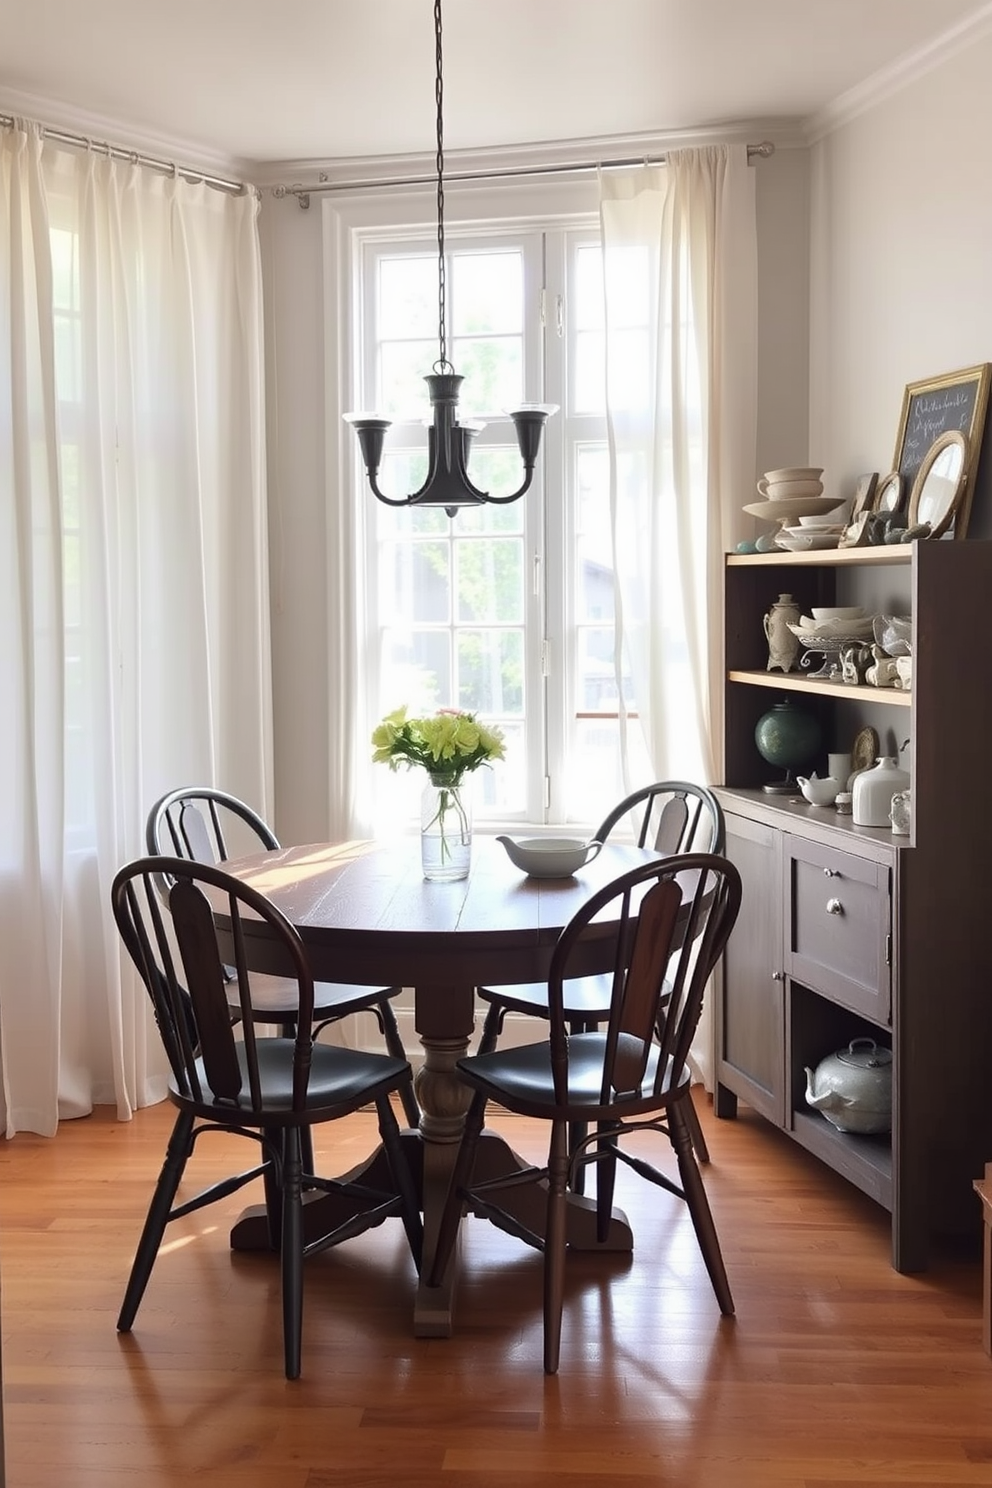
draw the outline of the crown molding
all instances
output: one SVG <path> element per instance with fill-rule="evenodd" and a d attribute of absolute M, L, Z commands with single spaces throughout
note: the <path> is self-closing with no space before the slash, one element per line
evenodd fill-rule
<path fill-rule="evenodd" d="M 99 145 L 111 145 L 116 149 L 171 162 L 183 170 L 251 182 L 253 171 L 252 163 L 244 159 L 236 159 L 204 147 L 201 143 L 181 138 L 149 133 L 135 126 L 36 95 L 21 92 L 0 86 L 0 113 L 40 125 L 44 129 L 75 135 Z"/>
<path fill-rule="evenodd" d="M 544 141 L 520 145 L 445 151 L 445 175 L 454 176 L 461 174 L 497 175 L 516 170 L 552 170 L 556 166 L 573 169 L 614 159 L 656 159 L 671 149 L 740 142 L 755 144 L 767 139 L 778 148 L 805 148 L 807 144 L 801 121 L 792 118 L 742 121 L 698 129 Z M 370 185 L 411 177 L 435 177 L 437 159 L 432 151 L 407 154 L 275 161 L 255 164 L 251 179 L 258 188 L 345 185 L 359 180 Z"/>
<path fill-rule="evenodd" d="M 986 0 L 975 11 L 950 27 L 938 37 L 908 53 L 843 94 L 808 119 L 806 126 L 807 143 L 812 144 L 893 96 L 936 69 L 992 30 L 992 0 Z"/>

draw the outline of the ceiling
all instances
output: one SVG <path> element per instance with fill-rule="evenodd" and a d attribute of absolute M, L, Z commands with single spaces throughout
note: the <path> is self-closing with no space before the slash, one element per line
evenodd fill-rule
<path fill-rule="evenodd" d="M 434 147 L 434 0 L 0 0 L 0 109 L 86 133 L 141 148 L 166 141 L 190 163 L 298 162 L 423 152 Z M 448 151 L 633 135 L 668 135 L 760 120 L 809 121 L 850 92 L 878 86 L 949 46 L 964 44 L 970 28 L 986 23 L 992 4 L 966 0 L 444 0 L 445 143 Z"/>

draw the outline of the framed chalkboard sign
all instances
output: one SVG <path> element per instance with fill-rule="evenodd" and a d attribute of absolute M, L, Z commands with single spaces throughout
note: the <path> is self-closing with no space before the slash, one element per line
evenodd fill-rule
<path fill-rule="evenodd" d="M 901 477 L 904 491 L 911 492 L 921 465 L 936 440 L 951 431 L 961 432 L 966 437 L 969 453 L 967 480 L 955 521 L 955 537 L 965 536 L 988 405 L 991 364 L 983 364 L 906 385 L 892 470 Z"/>

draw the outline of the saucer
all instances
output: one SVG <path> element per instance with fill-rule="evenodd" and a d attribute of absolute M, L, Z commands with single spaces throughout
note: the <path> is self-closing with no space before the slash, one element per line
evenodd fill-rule
<path fill-rule="evenodd" d="M 786 498 L 748 504 L 742 508 L 745 512 L 765 520 L 784 520 L 805 515 L 818 515 L 826 513 L 842 503 L 837 497 L 808 497 Z"/>

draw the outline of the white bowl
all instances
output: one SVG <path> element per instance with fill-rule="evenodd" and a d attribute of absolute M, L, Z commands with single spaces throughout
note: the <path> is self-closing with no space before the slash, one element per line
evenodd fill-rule
<path fill-rule="evenodd" d="M 798 520 L 800 527 L 805 528 L 844 531 L 845 524 L 837 519 L 836 511 L 824 516 L 819 515 L 813 516 L 800 516 Z"/>
<path fill-rule="evenodd" d="M 591 842 L 582 839 L 545 837 L 526 839 L 516 841 L 504 835 L 495 837 L 504 847 L 512 863 L 530 876 L 542 878 L 564 878 L 572 875 L 596 856 L 603 844 L 595 840 Z"/>
<path fill-rule="evenodd" d="M 856 606 L 849 607 L 811 607 L 811 614 L 815 621 L 824 621 L 834 619 L 862 619 L 866 613 L 864 607 Z"/>
<path fill-rule="evenodd" d="M 764 479 L 770 483 L 813 480 L 818 480 L 823 472 L 823 467 L 788 467 L 764 472 Z"/>

